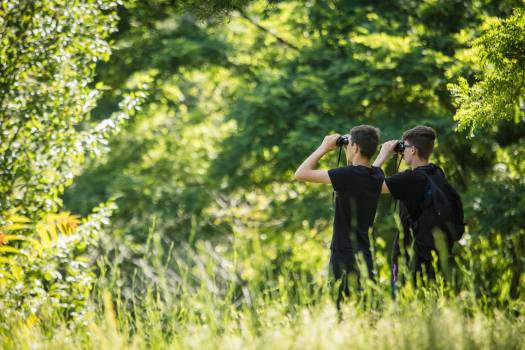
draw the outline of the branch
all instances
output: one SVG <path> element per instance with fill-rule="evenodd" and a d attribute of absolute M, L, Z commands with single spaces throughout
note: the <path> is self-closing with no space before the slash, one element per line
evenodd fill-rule
<path fill-rule="evenodd" d="M 300 51 L 299 47 L 298 47 L 282 38 L 268 29 L 264 27 L 258 23 L 247 14 L 243 9 L 239 7 L 235 7 L 235 8 L 243 18 L 244 18 L 259 29 L 259 30 L 263 31 L 268 34 L 275 38 L 279 43 L 284 44 L 284 45 L 297 51 Z"/>

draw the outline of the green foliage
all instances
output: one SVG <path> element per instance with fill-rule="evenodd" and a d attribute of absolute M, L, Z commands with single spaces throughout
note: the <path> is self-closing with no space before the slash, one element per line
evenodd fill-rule
<path fill-rule="evenodd" d="M 28 218 L 11 213 L 6 216 L 6 225 L 0 227 L 0 305 L 3 311 L 0 321 L 0 328 L 5 329 L 11 319 L 26 321 L 30 324 L 37 322 L 56 322 L 60 319 L 70 319 L 81 320 L 91 306 L 90 296 L 96 277 L 92 269 L 93 262 L 90 256 L 98 241 L 98 236 L 103 226 L 108 224 L 109 217 L 115 208 L 113 203 L 94 208 L 94 213 L 80 222 L 77 217 L 68 213 L 48 214 L 36 223 L 32 223 Z"/>
<path fill-rule="evenodd" d="M 114 54 L 108 63 L 97 66 L 98 80 L 106 89 L 94 113 L 96 119 L 114 111 L 121 94 L 143 83 L 150 87 L 150 94 L 143 111 L 129 125 L 122 136 L 114 138 L 110 145 L 114 152 L 93 162 L 66 192 L 64 199 L 69 209 L 86 214 L 97 203 L 117 194 L 120 211 L 115 218 L 115 228 L 129 234 L 138 242 L 145 242 L 144 234 L 153 217 L 168 240 L 184 241 L 190 237 L 205 237 L 231 230 L 231 223 L 216 218 L 221 206 L 251 205 L 245 194 L 251 191 L 268 198 L 267 218 L 280 222 L 284 231 L 300 232 L 306 227 L 326 228 L 329 224 L 329 191 L 290 183 L 293 170 L 328 132 L 346 130 L 358 123 L 374 124 L 382 129 L 382 139 L 397 138 L 405 128 L 424 123 L 435 127 L 440 135 L 434 161 L 446 168 L 448 176 L 463 189 L 479 179 L 492 175 L 492 166 L 496 163 L 489 140 L 481 137 L 467 142 L 463 134 L 454 132 L 453 107 L 446 85 L 449 80 L 475 70 L 463 55 L 473 36 L 480 32 L 486 13 L 501 15 L 508 13 L 512 3 L 485 3 L 467 7 L 463 2 L 437 3 L 404 2 L 365 4 L 313 2 L 307 7 L 298 2 L 284 2 L 269 6 L 260 0 L 232 14 L 226 23 L 199 22 L 191 13 L 181 14 L 167 2 L 158 2 L 156 7 L 134 3 L 118 8 L 122 18 L 115 39 Z M 378 233 L 390 238 L 393 227 L 392 220 L 379 221 Z M 335 167 L 335 156 L 321 164 L 324 168 Z M 389 218 L 387 205 L 382 205 L 381 217 Z M 259 220 L 260 231 L 266 231 L 266 221 Z M 501 131 L 501 139 L 511 140 Z M 477 152 L 465 152 L 469 147 Z"/>
<path fill-rule="evenodd" d="M 89 125 L 89 114 L 100 92 L 92 86 L 94 71 L 97 61 L 108 60 L 110 49 L 107 38 L 116 29 L 115 3 L 108 1 L 66 2 L 68 1 L 51 1 L 4 1 L 0 7 L 0 29 L 2 33 L 0 51 L 0 119 L 2 130 L 0 137 L 0 164 L 2 175 L 0 182 L 0 207 L 3 211 L 13 208 L 32 216 L 41 213 L 57 210 L 61 203 L 60 195 L 78 171 L 87 153 L 96 154 L 104 147 L 108 134 L 116 129 L 135 107 L 138 96 L 128 96 L 121 104 L 122 110 L 96 125 Z"/>
<path fill-rule="evenodd" d="M 467 50 L 476 73 L 475 80 L 469 84 L 466 78 L 460 78 L 457 84 L 449 84 L 449 88 L 458 107 L 454 118 L 459 121 L 459 129 L 469 129 L 474 139 L 482 137 L 490 141 L 492 145 L 489 149 L 492 157 L 497 161 L 491 176 L 480 180 L 476 189 L 467 195 L 466 202 L 472 213 L 471 226 L 479 229 L 485 236 L 476 238 L 485 242 L 484 249 L 491 245 L 501 246 L 500 253 L 491 258 L 494 264 L 501 264 L 505 261 L 511 262 L 504 273 L 494 274 L 492 268 L 479 272 L 484 275 L 496 280 L 507 279 L 506 288 L 495 293 L 487 287 L 487 297 L 503 299 L 507 297 L 516 297 L 517 291 L 523 283 L 520 277 L 523 271 L 522 257 L 525 251 L 523 244 L 524 227 L 521 219 L 525 210 L 525 203 L 522 199 L 525 188 L 521 174 L 525 168 L 523 145 L 524 101 L 525 87 L 525 14 L 522 1 L 511 15 L 504 19 L 488 18 L 485 22 L 480 37 L 473 42 L 472 48 Z M 483 129 L 490 131 L 483 135 Z M 480 251 L 476 255 L 483 256 Z M 479 148 L 472 151 L 479 152 Z"/>
<path fill-rule="evenodd" d="M 144 11 L 147 13 L 152 10 L 158 15 L 190 12 L 197 15 L 202 20 L 219 20 L 230 14 L 233 10 L 241 8 L 254 1 L 252 0 L 208 0 L 204 1 L 200 0 L 183 0 L 173 1 L 159 0 L 149 1 L 146 7 L 144 3 L 138 0 L 126 0 L 124 2 L 126 8 L 138 14 L 145 15 Z M 149 23 L 155 22 L 150 18 L 143 18 L 142 20 Z M 268 4 L 272 2 L 272 0 L 268 0 Z"/>
<path fill-rule="evenodd" d="M 110 50 L 108 38 L 116 29 L 116 3 L 109 1 L 44 1 L 3 1 L 0 6 L 0 120 L 2 131 L 0 138 L 0 213 L 0 287 L 3 315 L 0 323 L 4 329 L 11 318 L 31 324 L 56 317 L 66 319 L 81 318 L 88 309 L 90 294 L 95 278 L 91 268 L 92 262 L 87 254 L 89 248 L 94 246 L 103 221 L 106 225 L 112 205 L 98 209 L 79 226 L 75 215 L 55 214 L 62 203 L 60 196 L 78 172 L 87 155 L 98 156 L 107 150 L 107 140 L 137 108 L 144 95 L 140 90 L 122 96 L 118 111 L 95 122 L 90 121 L 90 114 L 103 87 L 93 81 L 96 64 L 109 58 Z"/>
<path fill-rule="evenodd" d="M 481 347 L 522 348 L 524 281 L 523 172 L 525 168 L 523 120 L 523 1 L 305 1 L 228 1 L 127 1 L 122 5 L 104 1 L 67 2 L 50 1 L 8 2 L 0 4 L 0 86 L 1 90 L 0 183 L 2 211 L 12 209 L 31 218 L 2 218 L 0 242 L 0 283 L 2 316 L 0 347 L 10 348 L 33 343 L 62 348 L 221 347 L 336 347 L 354 342 L 355 347 Z M 396 304 L 389 297 L 389 247 L 398 222 L 386 198 L 380 203 L 373 240 L 378 284 L 364 283 L 362 292 L 354 293 L 340 315 L 336 314 L 326 274 L 331 217 L 330 188 L 291 182 L 292 171 L 328 132 L 345 130 L 363 122 L 381 127 L 383 140 L 398 137 L 404 129 L 421 123 L 436 127 L 439 137 L 434 159 L 464 193 L 469 231 L 457 247 L 456 268 L 439 277 L 436 284 L 416 289 L 402 282 Z M 120 210 L 114 215 L 109 233 L 102 230 L 113 207 L 104 207 L 74 230 L 75 220 L 56 213 L 66 186 L 72 184 L 63 197 L 67 209 L 87 216 L 98 203 L 115 196 Z M 321 162 L 323 169 L 335 167 L 336 155 Z M 410 278 L 405 261 L 401 262 L 401 282 Z M 91 267 L 98 257 L 98 278 Z M 108 138 L 121 125 L 124 132 Z M 476 136 L 467 139 L 469 126 Z M 144 108 L 133 113 L 144 98 Z M 461 132 L 453 120 L 455 112 Z M 122 124 L 130 113 L 135 117 Z"/>
<path fill-rule="evenodd" d="M 241 10 L 233 11 L 225 23 L 200 21 L 190 12 L 181 14 L 167 2 L 159 2 L 157 8 L 134 2 L 118 9 L 122 18 L 115 36 L 115 56 L 97 67 L 97 79 L 106 89 L 93 115 L 98 119 L 114 111 L 120 95 L 146 82 L 151 89 L 144 108 L 110 144 L 112 152 L 90 163 L 63 196 L 69 210 L 86 214 L 97 203 L 117 194 L 120 211 L 114 218 L 113 237 L 106 240 L 104 254 L 115 254 L 126 260 L 121 272 L 131 278 L 133 268 L 142 265 L 148 226 L 154 221 L 164 246 L 186 244 L 193 246 L 203 239 L 218 242 L 231 238 L 239 229 L 250 228 L 246 235 L 252 238 L 263 237 L 272 244 L 255 256 L 281 256 L 272 262 L 277 270 L 290 263 L 290 241 L 297 241 L 299 246 L 311 240 L 326 247 L 330 238 L 330 189 L 291 182 L 293 170 L 320 142 L 324 134 L 334 131 L 342 132 L 359 123 L 373 124 L 382 128 L 382 140 L 399 137 L 403 130 L 418 124 L 429 124 L 438 130 L 438 144 L 432 161 L 442 166 L 466 198 L 467 220 L 472 236 L 492 240 L 498 233 L 519 238 L 521 206 L 503 208 L 497 195 L 503 187 L 519 197 L 524 191 L 518 184 L 523 167 L 521 122 L 497 123 L 492 130 L 477 130 L 478 137 L 467 139 L 468 132 L 457 132 L 453 118 L 455 110 L 446 84 L 462 76 L 469 80 L 474 79 L 480 67 L 476 52 L 471 49 L 472 41 L 485 32 L 487 16 L 507 17 L 520 2 L 422 2 L 410 1 L 365 3 L 329 2 L 280 2 L 271 6 L 259 0 Z M 388 199 L 380 203 L 375 232 L 389 248 L 396 229 Z M 317 254 L 294 265 L 298 269 L 319 267 L 322 255 Z M 511 266 L 520 263 L 508 245 L 502 245 Z M 335 168 L 336 154 L 320 162 L 323 168 Z"/>
<path fill-rule="evenodd" d="M 70 209 L 82 213 L 88 213 L 91 207 L 115 194 L 120 209 L 114 218 L 116 228 L 123 227 L 140 242 L 145 242 L 144 232 L 154 216 L 157 220 L 157 227 L 163 227 L 168 239 L 186 240 L 190 231 L 211 232 L 210 218 L 202 218 L 201 213 L 217 194 L 206 175 L 210 159 L 216 157 L 217 151 L 216 142 L 232 127 L 222 123 L 222 96 L 232 84 L 233 75 L 220 67 L 236 65 L 227 61 L 227 53 L 232 49 L 217 31 L 216 25 L 199 23 L 195 17 L 188 14 L 181 16 L 166 16 L 172 12 L 160 13 L 145 3 L 122 9 L 123 15 L 121 25 L 127 29 L 117 34 L 118 41 L 111 62 L 98 67 L 101 83 L 107 87 L 94 113 L 95 119 L 113 112 L 121 94 L 145 82 L 150 87 L 149 96 L 142 112 L 130 121 L 121 137 L 114 137 L 110 145 L 113 152 L 94 161 L 91 165 L 66 193 L 64 199 Z M 147 24 L 156 18 L 154 29 Z"/>
<path fill-rule="evenodd" d="M 512 120 L 516 122 L 523 121 L 525 114 L 525 72 L 524 68 L 525 64 L 525 8 L 516 8 L 511 16 L 505 19 L 492 18 L 486 22 L 487 29 L 473 44 L 473 52 L 479 60 L 480 70 L 478 81 L 471 85 L 464 78 L 460 78 L 457 84 L 450 84 L 449 88 L 458 107 L 455 117 L 460 123 L 459 128 L 464 129 L 469 127 L 472 131 L 477 128 L 503 119 Z"/>
<path fill-rule="evenodd" d="M 246 75 L 242 89 L 238 89 L 232 99 L 227 119 L 236 122 L 237 132 L 224 139 L 221 155 L 213 163 L 211 176 L 224 178 L 231 189 L 244 189 L 252 186 L 263 188 L 277 181 L 287 183 L 294 167 L 321 141 L 323 135 L 333 131 L 344 132 L 356 124 L 367 123 L 381 127 L 383 139 L 398 138 L 403 130 L 418 124 L 429 124 L 438 131 L 439 143 L 434 161 L 441 165 L 446 165 L 448 176 L 455 182 L 465 186 L 473 178 L 490 170 L 493 160 L 487 155 L 480 152 L 466 156 L 461 151 L 470 147 L 461 133 L 454 133 L 455 125 L 452 119 L 455 111 L 446 87 L 447 81 L 472 70 L 468 61 L 463 60 L 460 54 L 469 44 L 466 33 L 479 33 L 481 24 L 487 12 L 502 16 L 506 13 L 490 3 L 468 6 L 461 2 L 379 2 L 371 4 L 320 1 L 299 10 L 294 3 L 284 4 L 274 11 L 276 18 L 266 19 L 261 25 L 272 26 L 281 36 L 290 32 L 295 34 L 292 41 L 300 50 L 287 49 L 251 46 L 250 52 L 273 52 L 258 59 L 268 64 L 257 64 L 258 79 Z M 486 142 L 482 138 L 470 141 L 475 147 L 486 149 Z"/>

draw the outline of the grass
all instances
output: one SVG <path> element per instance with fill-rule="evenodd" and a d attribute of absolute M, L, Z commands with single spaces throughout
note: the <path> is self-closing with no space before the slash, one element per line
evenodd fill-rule
<path fill-rule="evenodd" d="M 253 307 L 230 307 L 212 298 L 205 300 L 207 294 L 198 292 L 193 296 L 186 295 L 170 304 L 163 301 L 155 293 L 147 292 L 143 302 L 128 309 L 121 307 L 114 310 L 111 294 L 107 291 L 104 295 L 104 312 L 92 313 L 85 323 L 72 326 L 62 323 L 52 329 L 41 326 L 18 325 L 12 328 L 11 337 L 1 339 L 2 347 L 26 349 L 42 348 L 131 349 L 330 349 L 342 348 L 363 349 L 377 348 L 424 349 L 524 349 L 523 317 L 511 317 L 504 312 L 498 311 L 488 314 L 476 310 L 469 314 L 463 312 L 460 301 L 441 298 L 399 303 L 388 302 L 382 311 L 364 310 L 354 302 L 345 303 L 340 313 L 328 297 L 311 306 L 302 305 L 291 308 L 279 300 L 268 300 Z"/>
<path fill-rule="evenodd" d="M 525 303 L 519 299 L 496 303 L 473 288 L 459 288 L 445 284 L 438 277 L 438 283 L 416 289 L 409 284 L 401 286 L 397 300 L 392 301 L 386 270 L 380 270 L 378 285 L 366 284 L 361 292 L 353 294 L 339 310 L 335 307 L 332 289 L 326 286 L 325 277 L 317 271 L 302 270 L 283 262 L 277 272 L 271 263 L 246 267 L 247 260 L 252 261 L 254 252 L 247 249 L 241 254 L 218 254 L 210 243 L 165 250 L 154 233 L 148 244 L 148 261 L 129 279 L 121 278 L 121 266 L 109 262 L 101 263 L 99 282 L 92 295 L 92 308 L 85 318 L 72 321 L 50 312 L 37 320 L 5 320 L 0 339 L 0 347 L 6 349 L 290 349 L 336 349 L 340 348 L 363 349 L 525 349 Z M 244 278 L 239 266 L 256 270 Z M 461 286 L 468 286 L 475 280 L 467 278 Z"/>

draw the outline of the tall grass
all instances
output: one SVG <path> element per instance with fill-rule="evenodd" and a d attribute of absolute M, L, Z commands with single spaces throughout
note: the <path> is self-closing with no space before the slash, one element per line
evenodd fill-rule
<path fill-rule="evenodd" d="M 51 327 L 42 322 L 23 320 L 10 320 L 10 332 L 1 335 L 0 346 L 7 349 L 15 348 L 157 349 L 331 349 L 337 348 L 468 349 L 486 348 L 497 349 L 525 349 L 525 303 L 520 298 L 499 303 L 487 302 L 475 282 L 473 266 L 461 265 L 462 277 L 460 284 L 446 283 L 439 276 L 436 283 L 415 289 L 408 283 L 401 286 L 396 301 L 391 298 L 387 269 L 380 268 L 378 284 L 364 283 L 359 292 L 354 292 L 338 311 L 334 302 L 334 289 L 327 286 L 322 268 L 311 270 L 299 269 L 292 253 L 283 260 L 277 255 L 266 261 L 261 258 L 265 246 L 237 238 L 224 253 L 208 242 L 165 249 L 159 236 L 151 232 L 144 258 L 132 278 L 125 279 L 120 275 L 121 265 L 101 259 L 99 284 L 93 293 L 93 307 L 87 318 L 74 322 L 56 319 L 50 313 Z M 383 256 L 378 256 L 379 262 L 387 259 Z M 400 273 L 407 273 L 405 266 Z M 274 263 L 279 260 L 279 269 Z"/>

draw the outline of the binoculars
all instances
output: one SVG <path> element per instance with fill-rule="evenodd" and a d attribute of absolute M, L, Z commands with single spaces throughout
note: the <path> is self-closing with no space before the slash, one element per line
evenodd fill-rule
<path fill-rule="evenodd" d="M 405 147 L 404 141 L 398 141 L 394 148 L 394 152 L 398 153 L 402 153 L 404 151 Z"/>
<path fill-rule="evenodd" d="M 336 141 L 336 145 L 340 147 L 344 145 L 348 145 L 349 144 L 349 140 L 348 136 L 340 136 Z"/>
<path fill-rule="evenodd" d="M 336 141 L 336 145 L 339 147 L 344 146 L 342 145 L 347 145 L 349 144 L 349 140 L 348 136 L 340 136 Z M 398 141 L 394 148 L 394 152 L 398 153 L 402 153 L 404 151 L 405 147 L 405 145 L 404 141 Z"/>

